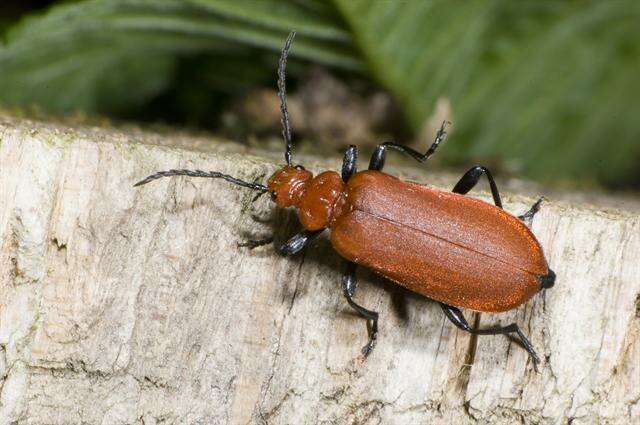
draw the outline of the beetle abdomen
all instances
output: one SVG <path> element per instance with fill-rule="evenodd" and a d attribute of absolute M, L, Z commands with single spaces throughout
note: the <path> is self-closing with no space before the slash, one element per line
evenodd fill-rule
<path fill-rule="evenodd" d="M 548 266 L 538 242 L 526 226 L 516 218 L 489 204 L 468 197 L 430 189 L 375 171 L 367 171 L 353 175 L 348 184 L 348 200 L 351 211 L 338 219 L 332 228 L 331 240 L 334 247 L 343 257 L 369 268 L 413 291 L 448 304 L 480 311 L 495 312 L 509 310 L 525 302 L 541 288 L 537 277 L 548 273 Z"/>
<path fill-rule="evenodd" d="M 333 246 L 339 254 L 349 260 L 371 269 L 391 280 L 415 292 L 444 303 L 480 311 L 495 312 L 509 310 L 526 301 L 538 291 L 540 286 L 534 275 L 478 253 L 408 227 L 359 211 L 354 211 L 340 218 L 332 229 L 331 240 Z"/>

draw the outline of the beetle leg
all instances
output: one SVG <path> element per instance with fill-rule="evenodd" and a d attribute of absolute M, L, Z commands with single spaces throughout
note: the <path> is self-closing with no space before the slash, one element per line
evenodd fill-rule
<path fill-rule="evenodd" d="M 342 167 L 342 180 L 346 183 L 352 175 L 356 173 L 357 169 L 357 162 L 358 150 L 356 146 L 350 145 L 345 152 Z"/>
<path fill-rule="evenodd" d="M 239 247 L 246 247 L 250 249 L 252 249 L 273 243 L 274 241 L 274 237 L 270 237 L 268 238 L 257 240 L 249 240 L 242 242 L 240 242 L 236 245 Z"/>
<path fill-rule="evenodd" d="M 381 170 L 384 166 L 386 157 L 387 149 L 391 149 L 399 151 L 408 155 L 420 162 L 423 162 L 433 155 L 438 147 L 446 138 L 447 134 L 445 130 L 447 125 L 451 123 L 444 121 L 437 133 L 434 141 L 426 152 L 423 154 L 407 146 L 389 142 L 378 145 L 370 160 L 369 166 L 369 170 Z"/>
<path fill-rule="evenodd" d="M 299 252 L 312 240 L 321 233 L 322 233 L 324 229 L 314 231 L 304 230 L 296 234 L 287 241 L 287 242 L 280 246 L 276 247 L 276 250 L 283 255 L 287 256 L 295 254 Z"/>
<path fill-rule="evenodd" d="M 293 255 L 299 252 L 312 240 L 324 230 L 323 229 L 316 231 L 312 231 L 304 230 L 296 234 L 283 244 L 275 247 L 277 251 L 284 256 Z M 244 242 L 238 243 L 238 247 L 245 247 L 252 249 L 273 243 L 275 239 L 272 237 L 258 240 L 248 240 Z"/>
<path fill-rule="evenodd" d="M 353 299 L 357 286 L 356 271 L 357 265 L 352 262 L 348 262 L 342 279 L 343 293 L 349 304 L 359 315 L 367 320 L 367 328 L 369 337 L 369 341 L 362 349 L 362 354 L 366 357 L 371 353 L 376 343 L 378 330 L 378 313 L 365 308 L 356 303 Z"/>
<path fill-rule="evenodd" d="M 520 329 L 517 324 L 513 323 L 507 326 L 502 327 L 502 326 L 486 329 L 474 329 L 470 327 L 463 314 L 458 308 L 442 303 L 440 304 L 447 318 L 457 327 L 472 334 L 479 335 L 491 335 L 516 333 L 520 339 L 524 347 L 532 358 L 534 368 L 537 372 L 537 365 L 540 361 L 531 343 Z"/>
<path fill-rule="evenodd" d="M 487 168 L 478 165 L 473 167 L 465 173 L 452 190 L 454 193 L 465 194 L 469 192 L 478 182 L 483 173 L 487 177 L 490 187 L 494 202 L 497 207 L 502 208 L 501 198 L 499 194 L 497 186 L 490 172 Z"/>
<path fill-rule="evenodd" d="M 541 203 L 545 199 L 544 197 L 540 197 L 531 207 L 528 211 L 523 214 L 518 216 L 519 219 L 526 222 L 530 222 L 533 218 L 535 214 L 539 211 Z"/>

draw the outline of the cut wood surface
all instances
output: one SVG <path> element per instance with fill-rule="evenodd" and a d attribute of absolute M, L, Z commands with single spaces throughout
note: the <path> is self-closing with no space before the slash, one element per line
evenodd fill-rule
<path fill-rule="evenodd" d="M 173 168 L 194 168 L 225 172 L 244 179 L 264 181 L 276 168 L 281 156 L 251 152 L 239 145 L 183 135 L 75 125 L 71 127 L 0 116 L 0 424 L 37 424 L 380 424 L 475 423 L 623 424 L 640 423 L 640 214 L 634 210 L 613 209 L 549 199 L 531 224 L 557 276 L 556 285 L 513 312 L 479 316 L 480 327 L 518 322 L 544 360 L 536 374 L 526 352 L 505 336 L 470 337 L 447 321 L 436 303 L 404 291 L 364 270 L 359 270 L 358 302 L 380 312 L 380 337 L 374 353 L 364 361 L 359 350 L 367 340 L 365 322 L 353 314 L 341 293 L 342 260 L 332 251 L 327 238 L 321 238 L 302 254 L 291 258 L 277 256 L 270 245 L 252 250 L 237 247 L 238 242 L 271 234 L 282 240 L 297 230 L 295 214 L 275 210 L 266 195 L 255 200 L 255 192 L 213 179 L 165 178 L 136 189 L 132 184 L 155 171 Z M 535 199 L 504 193 L 506 210 L 521 214 Z M 328 165 L 339 170 L 340 158 L 328 162 L 307 158 L 313 171 Z M 167 146 L 177 141 L 184 146 L 207 145 L 206 151 Z M 434 179 L 448 188 L 455 183 L 446 178 Z"/>

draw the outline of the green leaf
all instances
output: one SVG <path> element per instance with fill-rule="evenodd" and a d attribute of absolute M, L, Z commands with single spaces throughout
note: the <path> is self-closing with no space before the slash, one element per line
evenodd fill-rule
<path fill-rule="evenodd" d="M 250 3 L 237 3 L 229 1 L 179 0 L 93 0 L 54 7 L 45 14 L 27 19 L 7 34 L 5 47 L 0 48 L 0 102 L 20 105 L 39 104 L 50 110 L 65 111 L 76 109 L 104 112 L 121 112 L 143 104 L 169 86 L 179 58 L 201 54 L 215 55 L 221 58 L 248 58 L 255 49 L 274 51 L 274 59 L 265 71 L 272 75 L 276 52 L 280 50 L 290 25 L 299 22 L 299 35 L 295 47 L 295 58 L 302 58 L 350 70 L 362 70 L 362 65 L 351 45 L 348 33 L 332 23 L 333 17 L 310 2 L 284 5 L 276 0 L 267 0 L 254 4 L 258 13 L 250 14 Z M 229 72 L 223 65 L 220 72 Z"/>
<path fill-rule="evenodd" d="M 640 64 L 640 3 L 634 0 L 622 0 L 579 2 L 446 1 L 371 2 L 364 0 L 334 0 L 350 27 L 372 74 L 395 95 L 403 106 L 414 129 L 419 131 L 432 112 L 438 98 L 448 98 L 452 105 L 455 133 L 441 154 L 458 161 L 501 159 L 516 170 L 543 179 L 561 178 L 590 179 L 596 177 L 610 181 L 633 178 L 640 163 L 640 120 L 636 118 L 640 86 L 637 76 Z"/>
<path fill-rule="evenodd" d="M 200 5 L 205 9 L 231 19 L 236 19 L 252 25 L 278 30 L 286 34 L 293 29 L 308 36 L 320 39 L 350 42 L 350 35 L 346 29 L 335 24 L 339 19 L 335 9 L 319 2 L 314 5 L 290 1 L 248 1 L 226 0 L 190 0 L 194 4 Z"/>
<path fill-rule="evenodd" d="M 455 125 L 452 137 L 440 154 L 454 162 L 500 161 L 505 168 L 543 179 L 571 178 L 619 182 L 633 180 L 640 160 L 640 122 L 636 117 L 640 86 L 636 73 L 640 66 L 640 3 L 634 0 L 544 2 L 500 0 L 475 1 L 415 0 L 392 2 L 357 0 L 261 0 L 86 0 L 63 4 L 27 19 L 4 34 L 6 44 L 0 48 L 0 103 L 21 105 L 38 104 L 50 110 L 65 111 L 80 109 L 140 118 L 149 105 L 163 109 L 163 99 L 181 107 L 167 112 L 168 116 L 181 115 L 180 120 L 205 123 L 219 99 L 257 85 L 272 84 L 277 54 L 289 29 L 298 29 L 290 70 L 295 73 L 299 58 L 374 77 L 397 97 L 414 131 L 420 131 L 441 97 L 450 100 Z"/>

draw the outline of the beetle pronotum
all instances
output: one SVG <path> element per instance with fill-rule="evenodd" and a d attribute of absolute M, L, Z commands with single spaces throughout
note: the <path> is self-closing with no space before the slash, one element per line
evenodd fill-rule
<path fill-rule="evenodd" d="M 362 351 L 365 356 L 370 354 L 376 342 L 378 327 L 378 313 L 359 305 L 353 298 L 356 291 L 356 267 L 361 265 L 412 291 L 437 301 L 448 319 L 460 329 L 478 335 L 517 334 L 535 365 L 540 361 L 530 342 L 515 323 L 488 329 L 472 329 L 459 307 L 485 312 L 502 312 L 521 305 L 542 289 L 553 287 L 556 275 L 548 266 L 539 243 L 524 222 L 538 211 L 540 199 L 524 215 L 516 217 L 504 211 L 496 184 L 489 170 L 481 166 L 473 167 L 463 175 L 450 193 L 403 181 L 382 172 L 388 150 L 395 150 L 408 155 L 420 162 L 426 161 L 446 138 L 446 121 L 437 133 L 435 140 L 424 154 L 402 144 L 382 143 L 375 149 L 366 171 L 357 172 L 357 148 L 351 145 L 345 152 L 341 173 L 326 171 L 315 176 L 301 166 L 292 164 L 292 141 L 286 99 L 285 72 L 287 59 L 295 33 L 291 32 L 284 44 L 278 67 L 278 95 L 280 99 L 286 165 L 272 175 L 266 185 L 246 182 L 223 173 L 194 170 L 169 170 L 152 174 L 134 185 L 139 186 L 161 177 L 182 176 L 220 178 L 237 185 L 270 194 L 279 208 L 297 207 L 302 230 L 277 249 L 284 255 L 293 255 L 326 229 L 331 231 L 330 239 L 333 247 L 346 261 L 346 269 L 342 280 L 343 292 L 350 306 L 367 321 L 369 339 Z M 495 205 L 464 196 L 474 187 L 483 175 L 487 176 Z M 267 244 L 270 240 L 248 243 L 252 247 Z"/>

